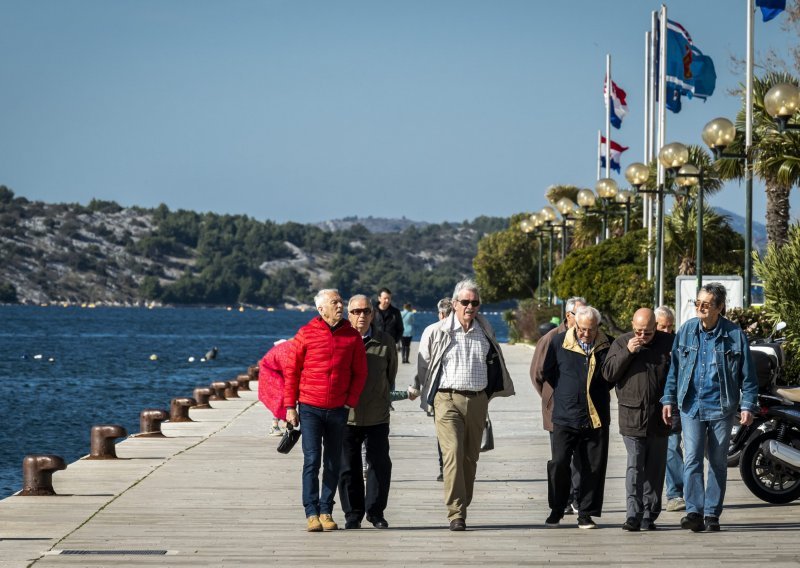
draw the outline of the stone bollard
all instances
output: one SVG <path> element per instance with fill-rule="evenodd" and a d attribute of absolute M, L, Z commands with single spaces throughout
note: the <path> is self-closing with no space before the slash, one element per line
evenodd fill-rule
<path fill-rule="evenodd" d="M 240 374 L 235 378 L 238 382 L 239 387 L 238 391 L 251 391 L 249 384 L 251 380 L 250 376 L 246 374 Z"/>
<path fill-rule="evenodd" d="M 164 437 L 164 435 L 161 431 L 161 423 L 169 418 L 167 411 L 159 409 L 145 409 L 140 412 L 140 433 L 137 437 L 151 437 L 155 438 L 160 437 Z"/>
<path fill-rule="evenodd" d="M 215 392 L 209 398 L 210 401 L 222 401 L 226 400 L 225 392 L 229 385 L 227 381 L 216 381 L 211 383 L 210 388 Z"/>
<path fill-rule="evenodd" d="M 193 398 L 196 400 L 197 404 L 194 408 L 197 409 L 210 409 L 209 399 L 213 392 L 212 388 L 206 387 L 196 387 L 193 392 Z"/>
<path fill-rule="evenodd" d="M 170 422 L 190 422 L 194 421 L 189 417 L 189 408 L 197 405 L 195 398 L 182 397 L 172 399 L 170 407 L 170 416 L 169 418 Z"/>
<path fill-rule="evenodd" d="M 238 393 L 239 383 L 238 385 L 238 380 L 230 380 L 226 382 L 228 382 L 228 386 L 225 390 L 225 397 L 228 399 L 237 398 L 241 398 Z"/>
<path fill-rule="evenodd" d="M 34 454 L 25 456 L 23 460 L 23 488 L 19 495 L 22 496 L 46 496 L 57 495 L 52 486 L 52 475 L 55 471 L 64 470 L 67 466 L 63 458 L 59 456 L 50 454 Z"/>
<path fill-rule="evenodd" d="M 94 425 L 91 430 L 90 443 L 91 447 L 90 454 L 86 459 L 96 460 L 97 459 L 118 459 L 115 450 L 114 440 L 118 438 L 127 436 L 127 432 L 124 427 L 117 425 Z"/>

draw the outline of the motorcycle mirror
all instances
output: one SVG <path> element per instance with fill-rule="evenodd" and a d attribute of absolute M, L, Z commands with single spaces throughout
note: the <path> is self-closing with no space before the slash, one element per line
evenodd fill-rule
<path fill-rule="evenodd" d="M 777 332 L 781 331 L 787 327 L 787 326 L 786 322 L 782 321 L 778 323 L 777 322 L 775 329 L 776 333 Z"/>

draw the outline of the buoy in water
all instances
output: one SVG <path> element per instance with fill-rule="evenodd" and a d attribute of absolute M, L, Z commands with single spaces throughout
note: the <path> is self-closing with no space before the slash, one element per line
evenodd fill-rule
<path fill-rule="evenodd" d="M 158 356 L 156 354 L 152 354 L 149 356 L 149 360 L 153 361 L 157 361 L 158 360 Z"/>
<path fill-rule="evenodd" d="M 193 362 L 195 361 L 195 357 L 192 356 L 188 358 L 188 362 L 192 363 Z"/>
<path fill-rule="evenodd" d="M 35 354 L 33 358 L 37 360 L 41 360 L 43 357 L 43 355 L 41 354 Z"/>

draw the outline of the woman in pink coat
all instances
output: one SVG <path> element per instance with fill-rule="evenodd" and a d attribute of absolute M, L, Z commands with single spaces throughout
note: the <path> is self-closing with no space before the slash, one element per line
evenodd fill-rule
<path fill-rule="evenodd" d="M 288 360 L 294 357 L 294 341 L 280 339 L 275 342 L 273 347 L 264 355 L 259 364 L 258 389 L 258 398 L 273 414 L 272 426 L 269 431 L 270 436 L 279 436 L 283 434 L 278 421 L 286 419 L 286 409 L 283 403 L 284 379 L 284 369 Z"/>

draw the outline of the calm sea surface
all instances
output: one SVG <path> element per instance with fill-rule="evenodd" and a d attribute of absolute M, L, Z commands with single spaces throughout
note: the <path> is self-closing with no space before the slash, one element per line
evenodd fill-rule
<path fill-rule="evenodd" d="M 312 312 L 248 310 L 242 312 L 217 308 L 191 308 L 161 309 L 0 306 L 0 500 L 19 490 L 22 485 L 22 461 L 26 454 L 50 453 L 62 456 L 68 464 L 89 453 L 90 428 L 99 424 L 120 424 L 131 434 L 139 431 L 139 412 L 147 407 L 168 410 L 171 398 L 191 395 L 195 387 L 208 385 L 213 381 L 233 378 L 259 359 L 277 339 L 289 337 L 313 316 Z M 491 312 L 488 316 L 500 341 L 507 341 L 507 327 L 499 314 Z M 434 313 L 417 313 L 415 339 L 426 325 L 436 320 Z M 218 347 L 218 358 L 205 362 L 199 361 L 211 347 Z M 152 353 L 158 356 L 156 361 L 149 360 Z"/>

